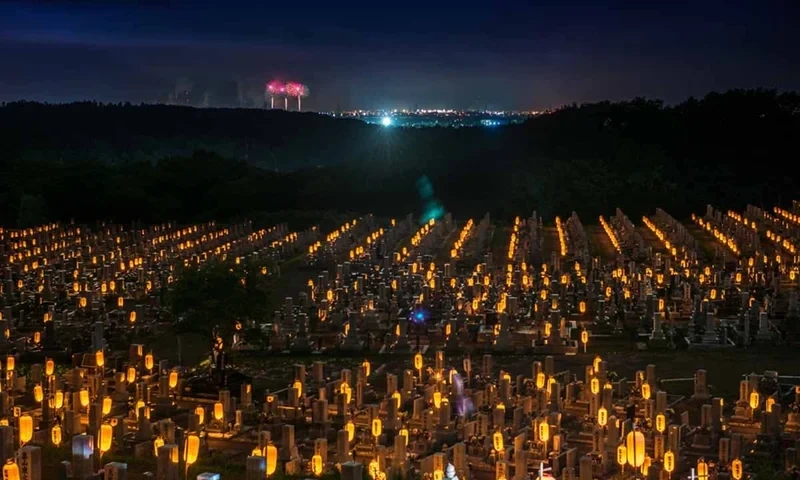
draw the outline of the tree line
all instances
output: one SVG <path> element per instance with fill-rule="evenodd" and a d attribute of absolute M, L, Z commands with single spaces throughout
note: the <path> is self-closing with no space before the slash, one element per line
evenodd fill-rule
<path fill-rule="evenodd" d="M 387 128 L 314 114 L 242 109 L 199 109 L 158 105 L 43 104 L 24 102 L 0 105 L 0 225 L 25 227 L 45 220 L 182 221 L 268 216 L 283 210 L 342 210 L 390 215 L 422 211 L 432 199 L 459 217 L 479 216 L 486 212 L 503 218 L 538 210 L 545 218 L 577 211 L 587 224 L 620 206 L 634 220 L 660 206 L 679 218 L 701 210 L 708 202 L 719 208 L 742 208 L 748 203 L 769 207 L 800 198 L 792 162 L 800 129 L 800 95 L 769 90 L 734 90 L 667 106 L 660 101 L 643 99 L 568 106 L 520 124 L 496 128 Z M 431 189 L 423 197 L 417 187 L 423 177 Z"/>

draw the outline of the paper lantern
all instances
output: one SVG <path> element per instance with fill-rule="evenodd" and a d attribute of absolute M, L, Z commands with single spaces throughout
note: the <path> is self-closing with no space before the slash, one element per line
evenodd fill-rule
<path fill-rule="evenodd" d="M 697 463 L 697 480 L 708 480 L 708 465 L 701 456 Z"/>
<path fill-rule="evenodd" d="M 198 418 L 198 422 L 199 426 L 204 424 L 205 411 L 204 407 L 198 405 L 195 409 L 194 413 Z"/>
<path fill-rule="evenodd" d="M 6 362 L 6 370 L 9 371 L 14 371 L 15 367 L 15 357 L 13 356 L 8 356 Z"/>
<path fill-rule="evenodd" d="M 38 402 L 42 402 L 44 397 L 43 393 L 43 389 L 41 385 L 35 385 L 33 391 L 34 399 L 38 404 Z"/>
<path fill-rule="evenodd" d="M 627 460 L 627 456 L 626 447 L 622 444 L 618 446 L 617 451 L 617 462 L 620 466 L 624 466 L 626 464 Z"/>
<path fill-rule="evenodd" d="M 655 421 L 655 425 L 656 429 L 659 433 L 663 433 L 665 431 L 666 427 L 666 419 L 664 414 L 658 414 L 656 417 Z"/>
<path fill-rule="evenodd" d="M 63 407 L 63 398 L 64 400 L 63 392 L 59 390 L 58 392 L 57 390 L 54 396 L 54 404 L 56 409 L 59 409 Z"/>
<path fill-rule="evenodd" d="M 633 467 L 638 468 L 643 464 L 646 451 L 645 450 L 645 437 L 640 431 L 633 431 L 628 433 L 626 440 L 627 463 Z"/>
<path fill-rule="evenodd" d="M 759 394 L 755 391 L 752 391 L 749 397 L 749 404 L 752 409 L 756 409 L 758 406 L 760 402 Z"/>
<path fill-rule="evenodd" d="M 79 393 L 79 398 L 81 406 L 84 408 L 88 407 L 89 405 L 90 400 L 89 395 L 89 391 L 86 389 L 81 389 Z"/>
<path fill-rule="evenodd" d="M 2 474 L 3 472 L 3 480 L 20 480 L 20 474 L 18 465 L 10 458 L 3 467 Z"/>
<path fill-rule="evenodd" d="M 646 456 L 642 465 L 641 464 L 640 472 L 646 477 L 652 461 L 650 456 Z"/>
<path fill-rule="evenodd" d="M 423 366 L 423 358 L 421 353 L 417 353 L 414 357 L 414 368 L 418 370 L 421 370 Z"/>
<path fill-rule="evenodd" d="M 538 431 L 540 440 L 544 442 L 546 442 L 549 440 L 550 434 L 549 424 L 545 421 L 544 421 L 540 423 L 539 424 Z"/>
<path fill-rule="evenodd" d="M 110 396 L 105 396 L 102 401 L 102 413 L 103 415 L 107 415 L 111 412 L 112 406 L 112 400 Z"/>
<path fill-rule="evenodd" d="M 128 367 L 127 372 L 126 379 L 128 383 L 134 383 L 136 379 L 136 369 L 133 367 Z"/>
<path fill-rule="evenodd" d="M 584 345 L 588 343 L 589 338 L 589 334 L 587 330 L 583 330 L 581 333 L 581 341 Z"/>
<path fill-rule="evenodd" d="M 220 421 L 222 420 L 224 416 L 224 412 L 223 405 L 221 402 L 216 402 L 214 405 L 213 411 L 213 415 L 215 419 L 215 420 Z"/>
<path fill-rule="evenodd" d="M 379 418 L 375 418 L 374 420 L 373 418 L 371 425 L 371 429 L 372 435 L 376 438 L 380 436 L 382 431 L 382 422 Z"/>
<path fill-rule="evenodd" d="M 608 412 L 606 408 L 601 406 L 598 410 L 597 417 L 598 425 L 602 426 L 600 427 L 604 427 L 607 425 L 608 417 Z"/>
<path fill-rule="evenodd" d="M 404 442 L 407 447 L 408 443 L 409 435 L 408 429 L 404 428 L 401 428 L 398 434 L 404 438 Z"/>
<path fill-rule="evenodd" d="M 199 436 L 193 434 L 189 434 L 186 439 L 186 443 L 184 451 L 184 459 L 187 466 L 194 464 L 197 460 L 199 452 L 200 444 L 200 440 Z"/>
<path fill-rule="evenodd" d="M 148 353 L 145 357 L 145 368 L 149 370 L 152 370 L 154 366 L 154 358 L 152 354 L 153 353 Z"/>
<path fill-rule="evenodd" d="M 30 441 L 33 435 L 33 420 L 31 416 L 26 414 L 20 416 L 18 420 L 19 424 L 19 434 L 20 442 L 24 444 Z"/>
<path fill-rule="evenodd" d="M 503 435 L 501 432 L 495 432 L 493 435 L 493 446 L 496 451 L 499 452 L 503 451 L 504 448 Z"/>
<path fill-rule="evenodd" d="M 53 360 L 51 359 L 47 359 L 45 363 L 45 374 L 48 376 L 52 376 L 54 372 L 55 364 Z"/>
<path fill-rule="evenodd" d="M 536 378 L 536 386 L 539 390 L 540 389 L 544 388 L 546 383 L 546 377 L 544 373 L 542 372 L 538 372 Z"/>
<path fill-rule="evenodd" d="M 100 426 L 98 434 L 99 436 L 98 443 L 101 454 L 110 450 L 112 442 L 112 435 L 113 437 L 112 427 L 108 424 L 104 424 Z"/>
<path fill-rule="evenodd" d="M 345 403 L 348 404 L 350 403 L 352 396 L 352 388 L 346 383 L 342 383 L 340 387 L 340 393 L 345 395 Z"/>
<path fill-rule="evenodd" d="M 96 366 L 100 368 L 104 367 L 104 353 L 102 350 L 98 350 L 97 352 L 96 350 L 95 356 Z"/>
<path fill-rule="evenodd" d="M 743 475 L 743 466 L 742 462 L 738 457 L 732 461 L 731 466 L 731 473 L 734 480 L 740 480 Z"/>
<path fill-rule="evenodd" d="M 62 440 L 62 430 L 60 426 L 56 425 L 51 428 L 51 441 L 53 445 L 57 447 L 61 444 Z"/>
<path fill-rule="evenodd" d="M 313 474 L 317 476 L 321 475 L 323 469 L 323 465 L 322 458 L 320 454 L 316 454 L 312 456 L 311 463 L 311 469 Z"/>
<path fill-rule="evenodd" d="M 438 409 L 440 408 L 441 404 L 442 397 L 441 392 L 437 391 L 433 393 L 433 403 L 435 408 Z"/>
<path fill-rule="evenodd" d="M 664 461 L 663 459 L 664 466 L 664 470 L 671 474 L 674 470 L 675 466 L 675 454 L 671 451 L 667 451 L 664 455 Z"/>
<path fill-rule="evenodd" d="M 165 444 L 164 440 L 161 436 L 157 436 L 153 443 L 155 457 L 158 457 L 159 448 Z"/>
<path fill-rule="evenodd" d="M 276 470 L 278 461 L 278 450 L 274 445 L 270 444 L 265 447 L 266 469 L 266 475 L 268 476 L 274 474 Z"/>
<path fill-rule="evenodd" d="M 590 387 L 591 393 L 595 395 L 599 394 L 600 388 L 600 383 L 598 378 L 595 377 L 591 379 L 590 383 Z"/>
<path fill-rule="evenodd" d="M 580 301 L 579 306 L 579 311 L 582 315 L 583 314 L 586 312 L 586 302 L 584 301 Z"/>
<path fill-rule="evenodd" d="M 644 383 L 643 385 L 642 383 L 641 389 L 642 397 L 646 400 L 650 399 L 651 395 L 651 388 L 649 384 L 648 383 Z"/>
<path fill-rule="evenodd" d="M 355 434 L 355 426 L 352 420 L 351 420 L 346 423 L 345 428 L 348 434 L 348 442 L 352 442 L 354 438 Z"/>
<path fill-rule="evenodd" d="M 136 311 L 132 311 L 130 312 L 129 313 L 129 322 L 133 324 L 134 323 L 135 323 L 137 319 L 137 315 Z"/>
<path fill-rule="evenodd" d="M 297 398 L 301 398 L 302 397 L 303 385 L 301 381 L 299 380 L 295 380 L 292 386 L 296 391 L 297 393 Z"/>
<path fill-rule="evenodd" d="M 170 372 L 168 380 L 168 384 L 170 389 L 174 389 L 177 387 L 178 381 L 178 372 L 174 370 Z"/>

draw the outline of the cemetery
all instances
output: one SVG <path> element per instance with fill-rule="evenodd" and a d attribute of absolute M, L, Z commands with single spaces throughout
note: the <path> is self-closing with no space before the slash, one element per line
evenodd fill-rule
<path fill-rule="evenodd" d="M 250 221 L 185 225 L 47 224 L 25 229 L 0 229 L 0 451 L 4 480 L 76 479 L 137 480 L 307 478 L 461 480 L 584 480 L 620 478 L 730 480 L 797 475 L 800 468 L 800 368 L 795 353 L 800 343 L 800 202 L 790 207 L 722 212 L 711 206 L 682 223 L 663 210 L 632 220 L 621 209 L 597 219 L 581 219 L 578 212 L 546 222 L 535 212 L 504 223 L 486 216 L 477 219 L 353 216 L 337 225 L 294 230 L 288 225 L 256 226 Z M 190 321 L 177 318 L 173 294 L 191 274 L 215 264 L 247 289 L 266 285 L 280 298 L 263 317 L 225 309 L 201 326 L 200 361 L 195 363 L 176 326 L 204 317 L 186 306 Z"/>

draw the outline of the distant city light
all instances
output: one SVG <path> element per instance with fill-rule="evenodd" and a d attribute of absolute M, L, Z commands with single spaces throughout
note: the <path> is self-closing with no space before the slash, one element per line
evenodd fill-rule
<path fill-rule="evenodd" d="M 386 127 L 390 126 L 392 123 L 392 119 L 389 117 L 383 117 L 381 121 L 381 124 Z"/>

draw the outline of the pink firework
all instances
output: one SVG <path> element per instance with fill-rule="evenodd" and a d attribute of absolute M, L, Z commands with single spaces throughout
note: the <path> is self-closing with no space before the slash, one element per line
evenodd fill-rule
<path fill-rule="evenodd" d="M 303 84 L 294 82 L 286 83 L 286 93 L 287 97 L 296 97 L 298 104 L 298 111 L 302 110 L 301 109 L 301 97 L 307 97 L 309 93 L 308 87 Z"/>
<path fill-rule="evenodd" d="M 271 108 L 274 108 L 274 98 L 286 95 L 286 85 L 278 80 L 273 80 L 266 85 L 266 93 L 270 98 Z"/>

